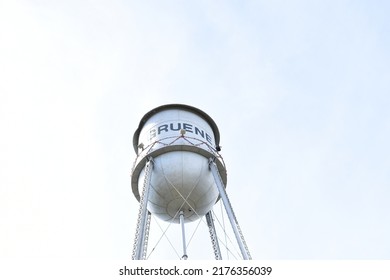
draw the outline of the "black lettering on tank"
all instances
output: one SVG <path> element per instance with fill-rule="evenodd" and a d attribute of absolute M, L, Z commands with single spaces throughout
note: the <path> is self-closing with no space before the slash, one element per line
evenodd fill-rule
<path fill-rule="evenodd" d="M 170 129 L 173 131 L 179 131 L 181 128 L 181 123 L 177 123 L 177 128 L 174 128 L 174 123 L 170 123 Z"/>
<path fill-rule="evenodd" d="M 194 127 L 192 125 L 187 123 L 183 123 L 183 129 L 190 133 L 193 133 L 192 127 Z"/>
<path fill-rule="evenodd" d="M 152 139 L 155 137 L 156 137 L 156 128 L 155 130 L 154 128 L 150 130 L 150 136 L 149 134 L 151 140 Z"/>
<path fill-rule="evenodd" d="M 164 124 L 166 125 L 162 125 L 158 127 L 158 134 L 161 134 L 162 131 L 168 132 L 168 125 Z"/>
<path fill-rule="evenodd" d="M 206 133 L 206 139 L 211 145 L 212 143 L 212 139 L 209 134 Z"/>
<path fill-rule="evenodd" d="M 195 134 L 198 135 L 198 134 L 202 136 L 204 139 L 205 135 L 204 137 L 204 131 L 199 129 L 200 128 L 195 127 Z"/>

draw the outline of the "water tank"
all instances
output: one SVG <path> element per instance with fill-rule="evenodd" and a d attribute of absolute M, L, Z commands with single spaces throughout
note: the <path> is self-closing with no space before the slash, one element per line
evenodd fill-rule
<path fill-rule="evenodd" d="M 216 163 L 225 186 L 227 178 L 225 165 L 219 151 L 219 129 L 211 117 L 201 110 L 191 106 L 180 104 L 168 104 L 156 108 L 148 112 L 141 120 L 133 138 L 133 145 L 137 156 L 132 171 L 131 185 L 134 196 L 139 202 L 145 175 L 145 164 L 148 158 L 153 158 L 153 169 L 151 173 L 148 208 L 151 213 L 163 220 L 179 223 L 179 212 L 183 211 L 186 222 L 193 221 L 205 215 L 217 201 L 219 196 L 215 182 L 209 167 L 209 160 L 213 159 Z"/>

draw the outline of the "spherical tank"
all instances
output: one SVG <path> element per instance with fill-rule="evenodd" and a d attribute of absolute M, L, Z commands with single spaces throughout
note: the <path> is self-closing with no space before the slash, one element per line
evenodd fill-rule
<path fill-rule="evenodd" d="M 142 118 L 138 128 L 134 134 L 133 143 L 137 156 L 132 172 L 132 190 L 138 201 L 144 184 L 145 170 L 145 162 L 152 157 L 153 163 L 153 168 L 150 173 L 150 184 L 147 207 L 150 212 L 163 220 L 179 223 L 179 213 L 183 211 L 186 222 L 193 221 L 205 215 L 213 206 L 218 201 L 219 195 L 213 176 L 209 168 L 209 160 L 215 160 L 222 179 L 226 187 L 226 169 L 222 158 L 219 153 L 219 132 L 217 126 L 210 116 L 197 108 L 181 104 L 171 104 L 158 107 L 149 112 Z"/>

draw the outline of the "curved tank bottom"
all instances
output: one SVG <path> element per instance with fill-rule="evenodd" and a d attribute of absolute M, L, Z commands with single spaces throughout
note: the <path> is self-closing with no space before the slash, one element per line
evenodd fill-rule
<path fill-rule="evenodd" d="M 171 152 L 162 154 L 154 158 L 153 172 L 151 172 L 151 176 L 148 205 L 148 210 L 162 220 L 179 223 L 179 212 L 184 211 L 185 222 L 195 221 L 209 212 L 218 199 L 218 191 L 213 177 L 209 167 L 209 163 L 207 158 L 194 152 L 186 151 L 173 151 Z M 138 179 L 138 191 L 141 193 L 143 185 L 145 171 L 143 168 Z"/>

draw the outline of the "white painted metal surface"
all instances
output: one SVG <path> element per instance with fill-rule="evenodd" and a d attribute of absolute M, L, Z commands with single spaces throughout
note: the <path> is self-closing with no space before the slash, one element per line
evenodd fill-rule
<path fill-rule="evenodd" d="M 218 199 L 219 193 L 214 179 L 209 169 L 209 158 L 214 158 L 225 187 L 226 185 L 226 170 L 222 159 L 218 153 L 219 147 L 219 131 L 213 120 L 204 112 L 196 108 L 179 104 L 171 104 L 156 108 L 145 115 L 142 119 L 133 139 L 133 144 L 137 154 L 137 158 L 132 173 L 132 188 L 135 196 L 139 201 L 144 175 L 145 160 L 150 156 L 154 158 L 154 166 L 150 181 L 148 208 L 150 212 L 165 221 L 180 222 L 179 214 L 182 210 L 185 222 L 194 221 L 209 212 Z"/>

